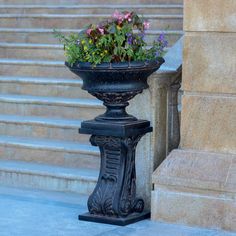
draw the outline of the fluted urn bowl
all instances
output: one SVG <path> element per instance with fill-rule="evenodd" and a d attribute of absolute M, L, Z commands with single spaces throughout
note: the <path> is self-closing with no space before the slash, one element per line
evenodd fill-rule
<path fill-rule="evenodd" d="M 137 120 L 134 116 L 127 114 L 125 108 L 129 105 L 128 101 L 138 94 L 143 92 L 142 91 L 148 88 L 147 78 L 161 66 L 164 62 L 164 58 L 160 58 L 156 61 L 142 62 L 108 63 L 104 63 L 94 66 L 89 63 L 80 62 L 75 64 L 71 66 L 66 62 L 65 64 L 71 71 L 77 75 L 83 80 L 83 84 L 82 89 L 87 91 L 94 96 L 103 102 L 107 109 L 105 113 L 96 117 L 95 120 L 100 121 L 121 121 L 119 122 L 126 121 Z"/>

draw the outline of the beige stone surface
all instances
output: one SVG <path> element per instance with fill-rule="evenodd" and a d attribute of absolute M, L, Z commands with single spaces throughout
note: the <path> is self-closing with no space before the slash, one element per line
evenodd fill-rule
<path fill-rule="evenodd" d="M 236 169 L 235 165 L 236 163 L 236 155 L 228 154 L 214 153 L 192 150 L 174 150 L 161 165 L 153 174 L 153 182 L 155 185 L 176 186 L 183 188 L 188 188 L 201 190 L 214 191 L 225 191 L 231 193 L 236 193 L 236 179 L 235 181 Z"/>
<path fill-rule="evenodd" d="M 220 228 L 228 230 L 236 231 L 236 226 L 235 222 L 236 216 L 236 155 L 215 153 L 192 150 L 174 150 L 154 173 L 153 175 L 154 191 L 152 191 L 152 219 L 155 220 L 212 228 Z"/>
<path fill-rule="evenodd" d="M 184 0 L 184 27 L 185 31 L 207 31 L 228 32 L 236 32 L 236 0 Z"/>
<path fill-rule="evenodd" d="M 181 131 L 181 148 L 203 150 L 217 152 L 222 152 L 236 154 L 236 96 L 228 96 L 224 95 L 220 96 L 203 94 L 187 94 L 183 96 L 182 104 Z"/>
<path fill-rule="evenodd" d="M 152 193 L 152 209 L 151 216 L 152 220 L 156 220 L 161 221 L 181 224 L 185 224 L 195 226 L 220 229 L 219 228 L 231 231 L 236 231 L 236 202 L 235 198 L 226 197 L 226 196 L 215 197 L 208 193 L 196 193 L 188 192 L 176 191 L 172 189 L 164 188 L 162 186 L 158 186 Z"/>
<path fill-rule="evenodd" d="M 218 93 L 232 93 L 236 94 L 236 33 L 186 33 L 185 38 L 184 50 L 183 73 L 183 89 L 186 91 L 196 91 Z"/>
<path fill-rule="evenodd" d="M 236 186 L 236 160 L 233 160 L 231 165 L 229 169 L 228 175 L 227 177 L 226 186 L 228 190 L 233 192 L 234 190 L 235 192 Z"/>

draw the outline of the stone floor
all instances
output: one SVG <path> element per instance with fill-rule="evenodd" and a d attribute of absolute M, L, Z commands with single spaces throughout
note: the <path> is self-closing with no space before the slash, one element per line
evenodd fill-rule
<path fill-rule="evenodd" d="M 79 221 L 77 220 L 78 214 L 86 211 L 86 206 L 87 196 L 66 193 L 39 191 L 35 191 L 23 189 L 9 188 L 1 186 L 0 189 L 0 236 L 104 236 L 174 236 L 236 236 L 236 233 L 232 233 L 203 229 L 154 222 L 147 220 L 124 227 L 101 224 Z"/>

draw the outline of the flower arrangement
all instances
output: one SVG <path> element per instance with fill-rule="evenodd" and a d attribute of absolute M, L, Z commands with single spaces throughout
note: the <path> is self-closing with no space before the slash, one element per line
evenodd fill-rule
<path fill-rule="evenodd" d="M 165 54 L 165 48 L 168 44 L 164 34 L 161 34 L 153 43 L 151 48 L 148 48 L 145 39 L 145 31 L 149 28 L 150 24 L 148 21 L 142 19 L 134 12 L 120 12 L 116 10 L 113 14 L 111 19 L 101 22 L 97 25 L 91 24 L 79 33 L 73 33 L 67 36 L 64 35 L 59 32 L 55 31 L 55 35 L 64 45 L 65 55 L 68 63 L 72 66 L 77 62 L 89 62 L 94 65 L 100 64 L 106 62 L 120 62 L 143 61 L 150 61 L 157 60 Z"/>

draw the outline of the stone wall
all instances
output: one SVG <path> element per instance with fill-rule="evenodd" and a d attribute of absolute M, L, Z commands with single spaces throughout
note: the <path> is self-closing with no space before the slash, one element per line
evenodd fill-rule
<path fill-rule="evenodd" d="M 184 11 L 184 26 L 185 32 L 183 70 L 183 88 L 184 92 L 181 119 L 181 142 L 180 149 L 173 151 L 158 169 L 153 173 L 153 181 L 155 188 L 152 194 L 152 219 L 211 228 L 220 228 L 236 232 L 236 112 L 236 0 L 185 0 Z"/>

